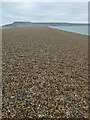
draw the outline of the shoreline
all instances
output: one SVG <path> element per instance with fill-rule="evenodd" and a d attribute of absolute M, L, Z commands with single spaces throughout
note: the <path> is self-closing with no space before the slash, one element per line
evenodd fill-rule
<path fill-rule="evenodd" d="M 29 27 L 19 27 L 7 28 L 3 28 L 2 26 L 1 30 L 6 29 L 19 29 L 23 28 L 21 29 L 28 28 L 38 28 L 36 27 L 40 28 L 38 27 L 45 28 L 53 29 L 66 32 L 73 33 L 86 36 L 90 36 L 90 35 L 83 33 L 76 32 L 68 30 L 59 29 L 57 28 L 52 28 L 55 26 L 33 26 Z"/>
<path fill-rule="evenodd" d="M 51 29 L 60 30 L 60 31 L 68 32 L 68 33 L 74 33 L 75 34 L 83 35 L 83 36 L 90 36 L 90 35 L 87 34 L 84 34 L 85 33 L 73 32 L 73 31 L 69 31 L 69 30 L 58 29 L 58 28 L 51 28 Z M 50 28 L 50 27 L 49 27 Z"/>

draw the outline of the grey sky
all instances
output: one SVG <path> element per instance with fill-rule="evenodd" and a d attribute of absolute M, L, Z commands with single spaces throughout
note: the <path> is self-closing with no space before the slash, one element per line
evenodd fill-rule
<path fill-rule="evenodd" d="M 81 22 L 83 23 L 83 22 L 87 23 L 88 21 L 88 2 L 3 2 L 2 5 L 2 24 L 13 23 L 11 22 L 18 21 L 23 21 L 40 22 L 78 22 L 76 23 Z"/>
<path fill-rule="evenodd" d="M 1 0 L 4 2 L 89 2 L 89 0 Z"/>

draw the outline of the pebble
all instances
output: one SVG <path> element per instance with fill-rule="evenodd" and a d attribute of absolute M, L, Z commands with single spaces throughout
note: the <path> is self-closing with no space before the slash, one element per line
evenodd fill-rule
<path fill-rule="evenodd" d="M 5 30 L 3 34 L 3 72 L 3 78 L 2 76 L 3 82 L 3 92 L 2 90 L 3 95 L 2 114 L 3 118 L 6 117 L 6 118 L 10 116 L 13 118 L 17 118 L 18 119 L 21 117 L 25 119 L 27 118 L 25 117 L 36 119 L 44 117 L 56 118 L 86 117 L 88 118 L 89 114 L 88 113 L 89 96 L 88 85 L 88 65 L 87 67 L 88 59 L 87 48 L 86 44 L 87 42 L 86 37 L 84 38 L 78 35 L 74 36 L 69 35 L 69 33 L 63 34 L 63 32 L 56 31 L 46 28 L 43 30 L 38 28 L 38 32 L 36 28 L 32 28 L 32 31 L 28 31 L 26 28 L 25 31 L 21 30 L 22 32 L 22 36 L 20 32 L 20 35 L 19 35 L 19 31 L 15 29 L 16 30 L 11 30 L 9 31 Z M 24 33 L 26 36 L 25 38 L 22 37 Z M 15 36 L 15 35 L 20 36 L 19 38 Z M 29 36 L 27 40 L 27 35 Z M 8 37 L 8 41 L 7 43 L 7 39 Z M 68 39 L 69 36 L 69 41 Z M 82 52 L 83 49 L 83 54 Z"/>

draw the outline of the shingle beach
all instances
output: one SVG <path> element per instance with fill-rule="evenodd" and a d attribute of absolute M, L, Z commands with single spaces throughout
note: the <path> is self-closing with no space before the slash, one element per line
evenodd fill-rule
<path fill-rule="evenodd" d="M 3 96 L 2 97 L 2 112 L 3 118 L 9 117 L 18 119 L 27 119 L 31 118 L 34 120 L 41 118 L 46 118 L 47 120 L 51 118 L 55 120 L 59 118 L 89 118 L 89 113 L 88 109 L 89 105 L 89 95 L 88 72 L 88 36 L 78 34 L 74 33 L 57 30 L 46 27 L 33 27 L 31 28 L 20 28 L 2 29 L 2 61 L 3 65 L 2 74 L 2 82 L 3 86 L 2 91 Z"/>

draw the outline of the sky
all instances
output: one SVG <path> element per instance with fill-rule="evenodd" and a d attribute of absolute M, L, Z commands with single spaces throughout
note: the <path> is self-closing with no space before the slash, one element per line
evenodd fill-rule
<path fill-rule="evenodd" d="M 0 21 L 0 25 L 4 25 L 6 24 L 13 23 L 15 21 L 19 21 L 36 22 L 61 22 L 78 23 L 87 23 L 88 21 L 88 1 L 86 0 L 82 0 L 82 3 L 81 0 L 78 0 L 78 2 L 72 2 L 65 0 L 63 0 L 68 2 L 60 2 L 60 0 L 50 0 L 47 2 L 43 2 L 36 0 L 32 1 L 34 2 L 27 0 L 23 0 L 23 2 L 18 1 L 18 3 L 16 0 L 11 2 L 7 0 L 4 0 L 2 3 L 2 11 L 0 10 L 0 14 L 2 15 L 2 24 Z M 0 3 L 0 8 L 1 10 L 1 5 Z"/>
<path fill-rule="evenodd" d="M 3 2 L 89 2 L 89 0 L 0 0 Z"/>

